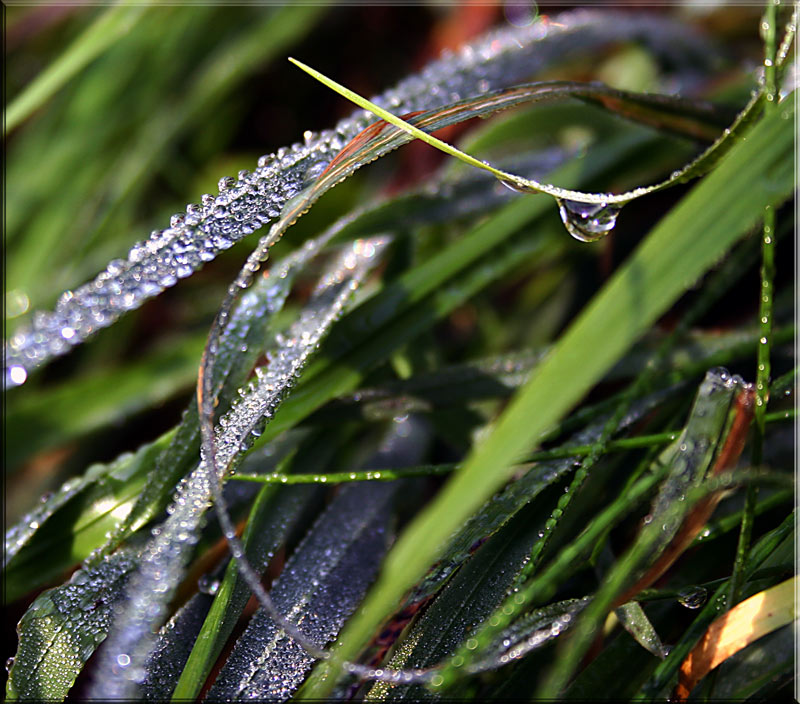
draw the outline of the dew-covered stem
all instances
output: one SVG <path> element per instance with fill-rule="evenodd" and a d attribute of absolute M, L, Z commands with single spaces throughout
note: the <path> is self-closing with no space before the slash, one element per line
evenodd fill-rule
<path fill-rule="evenodd" d="M 752 464 L 759 467 L 762 460 L 766 410 L 769 394 L 773 317 L 773 297 L 775 269 L 775 248 L 776 218 L 775 207 L 768 205 L 765 209 L 762 229 L 759 304 L 759 322 L 760 336 L 757 344 L 756 399 L 754 414 L 754 430 L 752 448 Z M 777 61 L 777 28 L 779 0 L 767 0 L 765 13 L 761 24 L 765 50 L 764 67 L 765 113 L 770 114 L 778 110 Z M 745 567 L 750 546 L 758 494 L 758 486 L 752 485 L 747 490 L 730 586 L 729 609 L 739 601 Z"/>
<path fill-rule="evenodd" d="M 458 463 L 446 463 L 407 468 L 372 470 L 318 474 L 286 474 L 277 472 L 269 474 L 234 474 L 229 479 L 264 484 L 305 484 L 314 483 L 331 484 L 366 481 L 393 481 L 405 478 L 443 475 L 448 474 L 458 469 Z M 627 438 L 609 442 L 598 452 L 602 454 L 663 445 L 677 438 L 681 431 L 667 431 L 662 433 Z M 520 466 L 520 470 L 530 463 L 585 456 L 598 453 L 597 444 L 588 444 L 563 447 L 534 453 Z"/>

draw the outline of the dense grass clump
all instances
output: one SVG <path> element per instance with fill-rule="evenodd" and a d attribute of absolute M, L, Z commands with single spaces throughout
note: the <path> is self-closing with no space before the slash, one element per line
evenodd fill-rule
<path fill-rule="evenodd" d="M 9 699 L 553 699 L 772 698 L 793 687 L 795 301 L 792 265 L 795 111 L 793 7 L 537 10 L 497 7 L 209 7 L 9 8 L 8 45 L 5 392 L 7 514 L 4 583 L 11 633 L 6 690 Z"/>

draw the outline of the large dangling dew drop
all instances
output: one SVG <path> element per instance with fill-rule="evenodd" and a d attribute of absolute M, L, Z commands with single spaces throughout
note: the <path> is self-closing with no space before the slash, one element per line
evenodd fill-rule
<path fill-rule="evenodd" d="M 582 242 L 592 242 L 601 239 L 609 234 L 614 229 L 621 206 L 616 204 L 598 203 L 590 203 L 561 199 L 557 199 L 561 219 L 570 235 Z"/>

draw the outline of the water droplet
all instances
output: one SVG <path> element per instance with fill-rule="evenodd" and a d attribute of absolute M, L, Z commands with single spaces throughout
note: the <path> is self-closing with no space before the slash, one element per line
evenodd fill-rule
<path fill-rule="evenodd" d="M 18 386 L 24 384 L 27 378 L 27 371 L 21 366 L 17 365 L 13 365 L 6 370 L 6 386 L 9 387 Z"/>
<path fill-rule="evenodd" d="M 558 199 L 559 211 L 562 220 L 568 232 L 576 239 L 583 242 L 590 242 L 598 240 L 610 233 L 615 226 L 620 209 L 620 205 L 603 203 L 589 203 Z"/>
<path fill-rule="evenodd" d="M 25 313 L 30 308 L 30 302 L 28 297 L 24 291 L 17 289 L 5 293 L 6 312 L 5 313 L 6 319 L 11 319 L 19 316 Z"/>
<path fill-rule="evenodd" d="M 6 660 L 5 667 L 6 671 L 10 673 L 10 671 L 14 664 L 15 660 L 14 656 L 10 657 Z"/>
<path fill-rule="evenodd" d="M 218 591 L 220 586 L 220 580 L 214 579 L 204 575 L 198 581 L 198 591 L 205 594 L 214 596 Z"/>
<path fill-rule="evenodd" d="M 708 596 L 707 590 L 703 587 L 699 586 L 692 586 L 680 590 L 678 596 L 678 602 L 683 606 L 689 609 L 698 609 L 706 603 Z"/>
<path fill-rule="evenodd" d="M 223 192 L 232 187 L 236 184 L 236 179 L 230 176 L 226 176 L 221 178 L 218 183 L 219 192 Z"/>

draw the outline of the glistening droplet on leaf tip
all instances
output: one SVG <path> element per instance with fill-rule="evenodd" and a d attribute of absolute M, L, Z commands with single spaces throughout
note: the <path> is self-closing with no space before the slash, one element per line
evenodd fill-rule
<path fill-rule="evenodd" d="M 596 241 L 606 236 L 614 229 L 621 206 L 615 204 L 599 203 L 589 203 L 564 199 L 556 199 L 558 204 L 560 217 L 570 235 L 582 242 L 591 242 Z"/>

